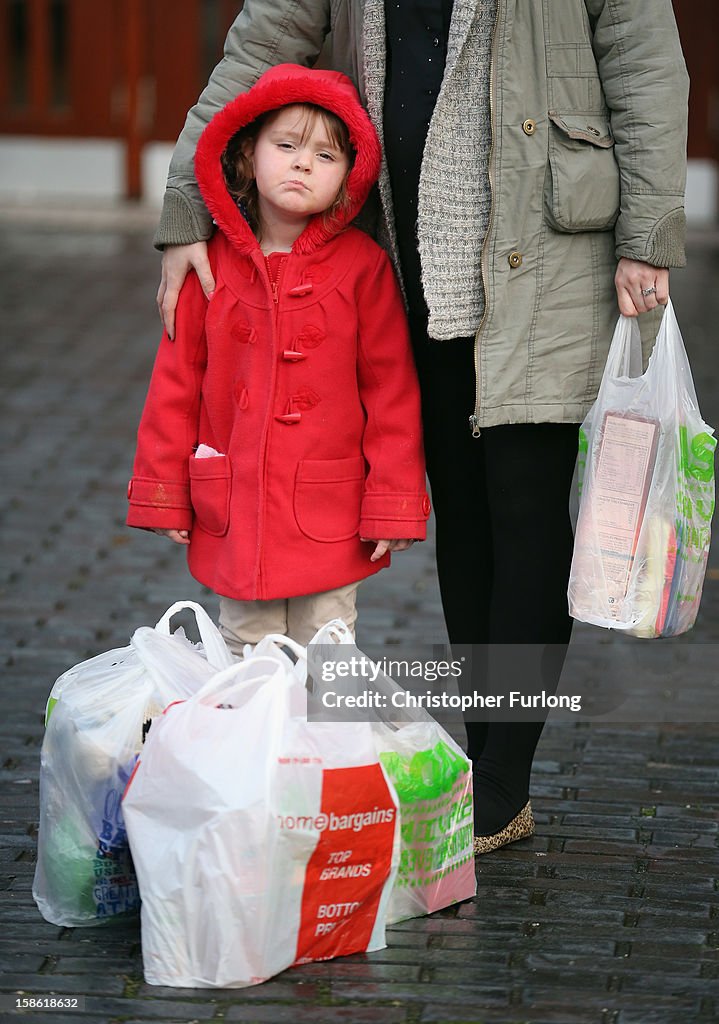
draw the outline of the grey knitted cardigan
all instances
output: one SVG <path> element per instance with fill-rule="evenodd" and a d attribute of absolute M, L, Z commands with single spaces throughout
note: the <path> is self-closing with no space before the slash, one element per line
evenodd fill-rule
<path fill-rule="evenodd" d="M 488 164 L 491 143 L 490 86 L 490 54 L 498 0 L 454 0 L 444 78 L 428 131 L 420 177 L 418 216 L 418 235 L 424 293 L 430 312 L 428 332 L 432 338 L 443 340 L 472 335 L 479 327 L 485 307 L 480 263 L 483 242 L 488 229 L 491 199 Z M 385 0 L 366 0 L 364 23 L 364 82 L 369 113 L 377 129 L 382 132 L 382 110 L 386 65 Z M 389 235 L 388 246 L 398 264 L 388 169 L 383 163 L 379 185 Z"/>

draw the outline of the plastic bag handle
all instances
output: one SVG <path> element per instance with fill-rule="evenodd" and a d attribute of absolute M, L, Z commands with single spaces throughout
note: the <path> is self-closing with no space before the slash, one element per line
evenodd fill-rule
<path fill-rule="evenodd" d="M 642 375 L 643 359 L 641 335 L 636 317 L 627 317 L 620 314 L 611 344 L 602 380 L 602 385 L 607 379 L 622 377 L 636 378 Z M 682 383 L 692 395 L 696 405 L 696 398 L 687 357 L 671 299 L 667 298 L 651 355 L 651 361 L 665 363 L 668 368 L 665 372 L 682 375 Z"/>
<path fill-rule="evenodd" d="M 156 631 L 165 636 L 170 636 L 170 622 L 173 616 L 181 610 L 188 609 L 194 612 L 198 628 L 208 663 L 219 671 L 234 664 L 234 660 L 218 629 L 204 608 L 196 602 L 190 601 L 178 601 L 169 607 L 155 626 Z"/>
<path fill-rule="evenodd" d="M 308 642 L 311 644 L 318 642 L 317 637 L 322 633 L 328 633 L 334 643 L 342 643 L 349 639 L 349 642 L 354 643 L 355 639 L 345 622 L 341 618 L 336 618 L 329 621 L 318 630 L 314 637 Z"/>
<path fill-rule="evenodd" d="M 647 368 L 642 375 L 643 357 L 640 331 L 636 317 L 630 318 L 620 315 L 608 356 L 602 384 L 609 378 L 627 377 L 631 379 L 642 377 L 648 381 L 653 379 L 674 381 L 676 386 L 687 391 L 695 408 L 697 407 L 695 391 L 687 355 L 671 300 L 667 299 Z"/>
<path fill-rule="evenodd" d="M 201 703 L 209 696 L 216 692 L 230 689 L 229 684 L 234 682 L 236 676 L 249 675 L 248 679 L 240 679 L 235 682 L 235 688 L 241 689 L 250 684 L 256 682 L 261 677 L 257 672 L 257 668 L 265 661 L 268 665 L 268 670 L 265 677 L 266 681 L 273 679 L 279 669 L 283 669 L 283 679 L 284 689 L 288 689 L 294 682 L 290 675 L 284 671 L 284 667 L 279 659 L 270 655 L 260 655 L 246 661 L 236 662 L 213 676 L 189 698 L 188 702 Z"/>
<path fill-rule="evenodd" d="M 144 671 L 148 674 L 160 699 L 166 704 L 181 698 L 181 694 L 187 687 L 180 687 L 175 676 L 175 665 L 171 662 L 166 664 L 163 656 L 166 643 L 164 634 L 158 633 L 151 627 L 144 626 L 134 631 L 129 644 L 137 655 Z M 179 646 L 176 656 L 180 656 L 192 672 L 197 686 L 214 675 L 214 669 L 200 652 L 194 650 L 189 642 L 185 645 Z"/>
<path fill-rule="evenodd" d="M 282 634 L 267 634 L 262 638 L 263 642 L 270 641 L 279 647 L 283 647 L 290 651 L 296 656 L 298 660 L 307 661 L 307 649 L 298 642 L 291 638 Z"/>
<path fill-rule="evenodd" d="M 657 336 L 655 351 L 659 357 L 655 360 L 667 366 L 662 372 L 671 375 L 671 379 L 676 382 L 676 387 L 684 393 L 695 412 L 699 414 L 697 398 L 689 361 L 671 300 L 668 300 Z"/>
<path fill-rule="evenodd" d="M 628 377 L 636 377 L 642 374 L 642 357 L 641 336 L 639 328 L 635 318 L 626 317 L 622 313 L 618 320 L 608 354 L 602 383 L 609 378 Z"/>
<path fill-rule="evenodd" d="M 340 643 L 344 638 L 348 638 L 352 643 L 355 639 L 342 619 L 333 619 L 320 628 L 308 644 L 318 643 L 317 637 L 326 631 L 333 642 Z M 270 641 L 279 647 L 283 647 L 290 651 L 301 661 L 307 662 L 307 648 L 303 646 L 293 639 L 283 634 L 267 634 L 262 641 Z"/>

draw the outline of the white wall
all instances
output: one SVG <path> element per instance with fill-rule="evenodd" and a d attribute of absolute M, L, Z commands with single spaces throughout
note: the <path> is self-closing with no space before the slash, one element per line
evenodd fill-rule
<path fill-rule="evenodd" d="M 164 193 L 170 159 L 174 148 L 174 144 L 168 143 L 148 143 L 143 150 L 142 165 L 143 195 L 146 202 L 160 207 Z"/>
<path fill-rule="evenodd" d="M 121 141 L 86 139 L 54 139 L 3 135 L 0 139 L 0 199 L 23 201 L 55 197 L 105 199 L 119 199 L 124 194 L 124 145 Z"/>
<path fill-rule="evenodd" d="M 23 203 L 53 199 L 73 201 L 79 199 L 112 201 L 124 198 L 125 182 L 125 145 L 120 140 L 39 138 L 18 136 L 0 136 L 0 201 Z M 160 206 L 173 144 L 150 143 L 143 150 L 141 168 L 144 201 L 148 205 Z"/>
<path fill-rule="evenodd" d="M 719 167 L 715 162 L 707 160 L 690 160 L 688 168 L 686 200 L 686 209 L 687 219 L 690 224 L 698 225 L 715 224 L 719 218 Z"/>

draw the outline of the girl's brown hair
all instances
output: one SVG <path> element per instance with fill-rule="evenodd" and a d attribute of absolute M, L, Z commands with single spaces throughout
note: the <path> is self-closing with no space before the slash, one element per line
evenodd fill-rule
<path fill-rule="evenodd" d="M 221 160 L 225 182 L 229 192 L 241 210 L 253 232 L 259 237 L 261 230 L 257 187 L 253 174 L 251 157 L 248 153 L 248 143 L 254 143 L 262 128 L 282 107 L 266 112 L 232 136 L 223 152 Z M 330 226 L 350 204 L 346 184 L 355 156 L 346 124 L 334 113 L 314 104 L 298 103 L 304 117 L 301 135 L 302 143 L 309 136 L 319 117 L 332 145 L 349 157 L 348 171 L 333 203 L 322 215 L 325 225 Z"/>

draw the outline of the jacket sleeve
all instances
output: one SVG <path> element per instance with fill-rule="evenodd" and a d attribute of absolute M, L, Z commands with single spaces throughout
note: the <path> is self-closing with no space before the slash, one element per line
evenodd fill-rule
<path fill-rule="evenodd" d="M 368 468 L 360 515 L 360 536 L 369 539 L 425 539 L 430 505 L 426 492 L 425 467 L 422 438 L 420 393 L 410 344 L 404 308 L 395 276 L 386 253 L 380 249 L 376 263 L 359 297 L 358 380 L 361 400 L 366 413 L 363 449 Z"/>
<path fill-rule="evenodd" d="M 204 322 L 207 303 L 195 274 L 189 275 L 178 298 L 175 342 L 170 342 L 165 332 L 159 347 L 139 428 L 133 475 L 128 487 L 129 509 L 126 522 L 130 526 L 151 529 L 191 529 L 193 519 L 189 481 L 189 458 L 197 443 L 201 387 L 206 363 L 206 347 Z"/>
<path fill-rule="evenodd" d="M 231 27 L 225 42 L 224 57 L 214 70 L 196 105 L 191 108 L 171 159 L 161 218 L 154 242 L 157 248 L 175 244 L 187 244 L 209 238 L 212 232 L 212 220 L 204 204 L 195 180 L 193 163 L 196 146 L 202 131 L 214 114 L 240 93 L 249 89 L 266 70 L 279 63 L 293 63 L 312 67 L 320 52 L 330 24 L 330 0 L 245 0 L 243 8 Z"/>
<path fill-rule="evenodd" d="M 685 226 L 684 204 L 689 81 L 670 0 L 585 0 L 593 32 L 593 47 L 610 115 L 621 179 L 621 207 L 615 230 L 617 257 L 627 257 L 661 267 L 683 266 L 686 262 L 684 248 Z"/>

